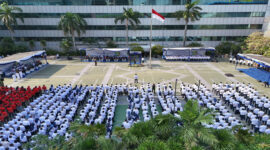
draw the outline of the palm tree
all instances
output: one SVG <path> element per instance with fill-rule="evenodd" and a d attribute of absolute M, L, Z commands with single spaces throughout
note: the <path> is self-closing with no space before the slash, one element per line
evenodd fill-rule
<path fill-rule="evenodd" d="M 13 39 L 13 37 L 12 33 L 14 33 L 13 25 L 14 26 L 18 25 L 17 24 L 17 20 L 15 19 L 19 18 L 23 23 L 24 21 L 23 17 L 17 14 L 18 13 L 19 13 L 23 12 L 21 8 L 10 6 L 5 2 L 0 5 L 1 6 L 0 11 L 0 19 L 2 23 L 6 26 L 10 33 L 11 38 Z"/>
<path fill-rule="evenodd" d="M 183 121 L 183 126 L 180 130 L 180 141 L 182 141 L 186 149 L 189 150 L 196 147 L 200 146 L 202 142 L 204 144 L 202 145 L 212 146 L 216 144 L 217 140 L 213 133 L 212 133 L 210 129 L 204 127 L 202 124 L 208 124 L 213 123 L 214 115 L 214 113 L 209 109 L 204 109 L 200 108 L 197 101 L 193 100 L 189 100 L 186 104 L 184 108 L 184 111 L 180 112 L 179 113 L 181 117 L 182 123 Z"/>
<path fill-rule="evenodd" d="M 76 49 L 75 40 L 75 34 L 76 32 L 79 37 L 82 34 L 80 33 L 85 33 L 85 26 L 87 26 L 87 23 L 85 19 L 81 18 L 78 14 L 74 14 L 69 12 L 68 11 L 65 15 L 61 16 L 59 24 L 58 23 L 59 28 L 63 30 L 65 36 L 70 35 L 71 35 L 73 43 L 73 47 L 74 51 Z"/>
<path fill-rule="evenodd" d="M 47 45 L 46 40 L 42 40 L 41 39 L 40 44 L 43 48 L 44 49 L 45 49 Z"/>
<path fill-rule="evenodd" d="M 223 129 L 221 130 L 213 130 L 213 132 L 218 141 L 214 146 L 214 149 L 221 150 L 231 150 L 235 148 L 236 142 L 237 141 L 235 137 L 230 130 Z"/>
<path fill-rule="evenodd" d="M 116 18 L 115 19 L 115 24 L 117 24 L 119 20 L 121 23 L 122 24 L 125 20 L 126 32 L 126 46 L 128 49 L 128 27 L 130 23 L 132 27 L 137 27 L 135 26 L 141 23 L 139 19 L 139 18 L 141 15 L 139 12 L 135 11 L 134 12 L 132 8 L 125 9 L 127 8 L 123 8 L 123 12 L 124 11 L 122 15 Z"/>
<path fill-rule="evenodd" d="M 185 10 L 183 12 L 182 10 L 178 11 L 175 12 L 174 15 L 177 19 L 177 20 L 181 20 L 179 19 L 183 18 L 185 22 L 184 38 L 183 42 L 183 46 L 187 45 L 186 44 L 187 27 L 189 22 L 192 22 L 200 19 L 201 17 L 200 11 L 203 9 L 198 6 L 197 5 L 199 1 L 200 0 L 194 1 L 196 2 L 191 2 L 191 0 L 188 0 L 185 6 Z"/>
<path fill-rule="evenodd" d="M 125 149 L 124 145 L 125 146 L 123 142 L 115 138 L 107 139 L 103 136 L 99 136 L 101 137 L 97 138 L 97 141 L 99 149 L 106 150 L 123 150 Z"/>

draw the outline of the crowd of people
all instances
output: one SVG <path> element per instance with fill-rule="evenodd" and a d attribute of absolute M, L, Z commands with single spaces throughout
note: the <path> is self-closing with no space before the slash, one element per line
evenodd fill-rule
<path fill-rule="evenodd" d="M 103 62 L 126 62 L 128 61 L 128 57 L 120 56 L 85 56 L 84 59 L 85 60 L 89 62 L 96 62 L 94 61 Z"/>
<path fill-rule="evenodd" d="M 255 133 L 256 132 L 265 133 L 270 134 L 270 117 L 269 119 L 270 111 L 270 104 L 269 99 L 268 97 L 264 95 L 260 95 L 258 91 L 250 84 L 239 83 L 235 83 L 227 84 L 220 83 L 218 84 L 214 84 L 212 85 L 214 92 L 216 92 L 224 102 L 227 106 L 228 106 L 233 110 L 235 114 L 239 114 L 241 116 L 241 120 L 245 121 L 249 126 L 250 124 Z"/>
<path fill-rule="evenodd" d="M 24 78 L 27 74 L 29 74 L 34 71 L 40 69 L 38 68 L 42 67 L 42 65 L 41 61 L 36 61 L 32 63 L 23 64 L 19 64 L 19 63 L 14 65 L 10 71 L 6 73 L 6 76 L 10 76 L 12 77 L 14 82 L 15 82 L 20 79 Z"/>
<path fill-rule="evenodd" d="M 52 85 L 47 91 L 44 86 L 44 91 L 42 95 L 32 100 L 29 105 L 24 108 L 23 111 L 19 112 L 11 119 L 7 122 L 4 123 L 2 127 L 0 127 L 0 149 L 4 149 L 8 148 L 12 150 L 21 149 L 22 144 L 30 141 L 32 136 L 35 136 L 36 134 L 47 135 L 52 139 L 58 135 L 66 136 L 66 139 L 71 138 L 71 133 L 70 135 L 67 131 L 70 125 L 70 122 L 74 120 L 74 117 L 79 106 L 89 92 L 89 87 L 77 86 L 73 88 L 69 84 L 68 86 L 64 85 L 65 86 L 57 86 L 55 89 Z"/>
<path fill-rule="evenodd" d="M 85 106 L 84 107 L 80 112 L 80 118 L 83 122 L 84 124 L 88 125 L 105 123 L 106 125 L 107 136 L 108 138 L 111 136 L 113 124 L 114 114 L 118 96 L 118 92 L 124 90 L 121 88 L 116 86 L 110 85 L 112 86 L 107 85 L 103 86 L 102 84 L 101 86 L 97 86 L 95 89 L 94 86 L 90 86 L 91 92 L 90 97 L 87 101 Z M 101 105 L 100 111 L 98 114 L 99 107 Z"/>
<path fill-rule="evenodd" d="M 134 123 L 138 123 L 142 120 L 144 121 L 148 121 L 152 118 L 154 118 L 161 113 L 161 114 L 165 115 L 167 114 L 171 114 L 177 117 L 180 117 L 178 113 L 176 112 L 184 110 L 183 109 L 180 100 L 174 95 L 174 91 L 170 82 L 167 86 L 166 84 L 161 85 L 159 82 L 157 85 L 157 91 L 156 89 L 156 85 L 148 83 L 149 84 L 143 85 L 139 88 L 130 86 L 128 88 L 128 97 L 127 99 L 129 103 L 128 107 L 126 111 L 126 119 L 123 123 L 122 126 L 127 129 L 131 127 Z M 140 119 L 139 116 L 140 108 L 142 111 L 143 118 Z M 158 110 L 158 102 L 161 107 L 160 113 Z M 155 94 L 158 98 L 158 100 L 155 99 Z"/>
<path fill-rule="evenodd" d="M 210 61 L 211 57 L 209 56 L 164 56 L 165 60 L 176 61 Z"/>
<path fill-rule="evenodd" d="M 209 128 L 220 129 L 232 129 L 232 127 L 239 125 L 241 125 L 241 121 L 236 118 L 230 111 L 221 101 L 214 97 L 214 96 L 210 90 L 206 88 L 207 87 L 203 84 L 197 85 L 198 84 L 188 85 L 181 83 L 180 88 L 181 86 L 181 92 L 183 96 L 184 96 L 186 100 L 191 99 L 199 100 L 198 101 L 199 105 L 202 107 L 208 108 L 214 111 L 216 111 L 215 115 L 215 119 L 213 123 L 211 124 L 204 124 L 205 126 Z M 245 125 L 243 129 L 247 129 Z"/>
<path fill-rule="evenodd" d="M 0 87 L 0 122 L 4 122 L 8 117 L 13 115 L 13 113 L 17 111 L 17 108 L 23 106 L 21 105 L 26 105 L 26 103 L 35 97 L 38 96 L 42 89 L 41 87 L 35 87 L 32 89 L 29 87 L 26 88 L 22 87 L 15 87 L 17 88 L 9 87 Z"/>
<path fill-rule="evenodd" d="M 252 67 L 254 63 L 254 62 L 250 60 L 238 59 L 231 57 L 229 60 L 230 63 L 242 65 L 246 65 Z"/>
<path fill-rule="evenodd" d="M 3 87 L 0 89 L 1 99 L 0 107 L 1 115 L 5 112 L 10 112 L 13 114 L 3 122 L 0 128 L 0 149 L 20 149 L 22 144 L 26 142 L 30 142 L 32 137 L 38 134 L 45 135 L 52 139 L 58 136 L 65 136 L 66 140 L 70 140 L 73 135 L 69 131 L 70 123 L 74 121 L 77 114 L 81 122 L 87 126 L 95 124 L 105 124 L 107 133 L 105 137 L 110 138 L 113 126 L 115 112 L 119 95 L 124 95 L 127 97 L 128 107 L 125 114 L 126 120 L 122 123 L 122 127 L 126 129 L 141 121 L 148 121 L 160 114 L 171 114 L 176 117 L 181 118 L 178 112 L 183 110 L 182 105 L 182 101 L 175 96 L 175 92 L 171 84 L 153 84 L 147 83 L 140 86 L 123 84 L 88 86 L 77 86 L 65 85 L 56 87 L 52 86 L 48 89 L 44 85 L 43 87 L 27 88 L 13 88 Z M 219 129 L 230 129 L 238 125 L 244 125 L 242 129 L 250 129 L 245 125 L 250 125 L 254 132 L 257 132 L 270 134 L 270 103 L 268 97 L 262 96 L 249 84 L 247 85 L 240 83 L 225 84 L 221 83 L 212 85 L 213 90 L 207 89 L 204 84 L 194 85 L 180 83 L 180 91 L 182 95 L 186 100 L 193 99 L 197 100 L 199 105 L 202 107 L 208 108 L 215 111 L 215 119 L 213 123 L 209 124 L 204 124 L 205 127 Z M 18 112 L 9 111 L 10 107 Z M 18 110 L 18 106 L 25 107 Z M 26 100 L 30 102 L 25 104 Z M 239 115 L 241 119 L 236 116 Z"/>

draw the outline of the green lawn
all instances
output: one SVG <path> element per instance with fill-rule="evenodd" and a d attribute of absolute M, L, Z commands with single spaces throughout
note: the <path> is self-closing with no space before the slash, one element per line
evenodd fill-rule
<path fill-rule="evenodd" d="M 153 67 L 151 70 L 147 65 L 144 67 L 128 67 L 128 63 L 98 63 L 98 66 L 94 66 L 94 63 L 85 62 L 81 62 L 78 60 L 73 60 L 69 61 L 65 60 L 49 60 L 50 65 L 28 76 L 24 79 L 14 83 L 12 79 L 5 79 L 5 84 L 12 86 L 27 86 L 47 85 L 80 84 L 87 85 L 94 84 L 94 85 L 103 83 L 107 84 L 126 83 L 133 83 L 134 74 L 137 73 L 139 77 L 140 84 L 151 82 L 152 83 L 166 83 L 170 82 L 174 83 L 177 78 L 179 82 L 194 83 L 199 81 L 198 76 L 210 85 L 214 82 L 230 82 L 235 81 L 252 83 L 256 89 L 257 89 L 263 94 L 270 96 L 270 90 L 265 89 L 262 83 L 257 82 L 256 80 L 236 70 L 235 65 L 227 62 L 212 63 L 210 62 L 166 62 L 163 60 L 153 60 Z M 234 75 L 234 77 L 226 77 L 224 73 L 230 73 Z M 238 66 L 238 68 L 247 68 L 247 66 Z"/>

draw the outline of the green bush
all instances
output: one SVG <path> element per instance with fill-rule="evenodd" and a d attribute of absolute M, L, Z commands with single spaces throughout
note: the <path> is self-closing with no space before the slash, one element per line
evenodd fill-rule
<path fill-rule="evenodd" d="M 61 51 L 59 51 L 51 49 L 47 49 L 46 52 L 47 55 L 50 56 L 60 54 L 58 55 L 63 55 L 65 54 Z"/>
<path fill-rule="evenodd" d="M 0 47 L 0 54 L 6 56 L 6 55 L 10 55 L 15 53 L 14 45 L 15 45 L 14 41 L 10 38 L 4 38 L 1 40 Z"/>
<path fill-rule="evenodd" d="M 69 53 L 69 51 L 71 51 L 73 44 L 72 46 L 72 42 L 70 38 L 68 39 L 62 39 L 62 40 L 60 44 L 61 49 L 62 48 L 65 53 Z"/>
<path fill-rule="evenodd" d="M 117 46 L 114 41 L 109 40 L 106 44 L 106 47 L 109 48 L 117 48 Z"/>
<path fill-rule="evenodd" d="M 43 48 L 44 50 L 46 48 L 47 44 L 46 40 L 42 40 L 41 39 L 40 44 Z"/>
<path fill-rule="evenodd" d="M 66 53 L 67 52 L 50 49 L 47 49 L 46 52 L 48 56 L 52 56 L 53 54 L 53 56 L 59 54 L 61 56 L 85 56 L 85 54 L 86 56 L 85 51 L 78 51 L 80 50 L 74 51 L 70 51 Z"/>
<path fill-rule="evenodd" d="M 270 39 L 269 37 L 265 37 L 263 33 L 261 32 L 254 32 L 248 36 L 245 41 L 245 53 L 250 53 L 255 54 L 264 55 L 266 51 L 268 51 L 270 48 Z"/>
<path fill-rule="evenodd" d="M 0 43 L 0 53 L 1 57 L 3 55 L 5 56 L 10 55 L 21 52 L 25 52 L 29 51 L 29 48 L 26 46 L 21 44 L 17 45 L 15 43 L 11 38 L 7 37 L 5 38 L 3 38 Z"/>
<path fill-rule="evenodd" d="M 85 51 L 75 50 L 77 51 L 70 51 L 69 56 L 85 56 L 86 55 Z"/>
<path fill-rule="evenodd" d="M 132 43 L 131 45 L 130 43 L 131 51 L 139 51 L 143 53 L 144 51 L 144 50 L 140 45 L 136 43 Z"/>
<path fill-rule="evenodd" d="M 27 52 L 31 50 L 25 45 L 19 44 L 21 45 L 15 45 L 15 49 L 16 53 L 23 52 Z"/>
<path fill-rule="evenodd" d="M 159 45 L 154 45 L 156 46 L 153 46 L 151 50 L 152 50 L 152 54 L 155 55 L 160 55 L 160 57 L 163 53 L 163 46 Z"/>
<path fill-rule="evenodd" d="M 269 57 L 270 57 L 270 50 L 266 51 L 266 53 L 265 51 L 264 56 Z"/>
<path fill-rule="evenodd" d="M 219 55 L 223 55 L 232 53 L 232 55 L 237 55 L 237 54 L 242 52 L 241 45 L 241 44 L 230 42 L 221 42 L 220 44 L 216 46 L 216 50 Z"/>
<path fill-rule="evenodd" d="M 34 40 L 30 40 L 29 43 L 29 47 L 30 49 L 34 49 L 35 47 L 35 41 Z"/>
<path fill-rule="evenodd" d="M 196 42 L 193 42 L 189 44 L 185 47 L 204 47 L 204 45 L 200 43 Z"/>

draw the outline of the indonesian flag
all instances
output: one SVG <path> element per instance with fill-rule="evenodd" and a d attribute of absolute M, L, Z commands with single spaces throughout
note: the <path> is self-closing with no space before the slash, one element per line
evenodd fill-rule
<path fill-rule="evenodd" d="M 151 17 L 156 19 L 162 22 L 163 24 L 165 20 L 165 18 L 164 17 L 153 9 L 152 10 L 152 16 Z"/>

